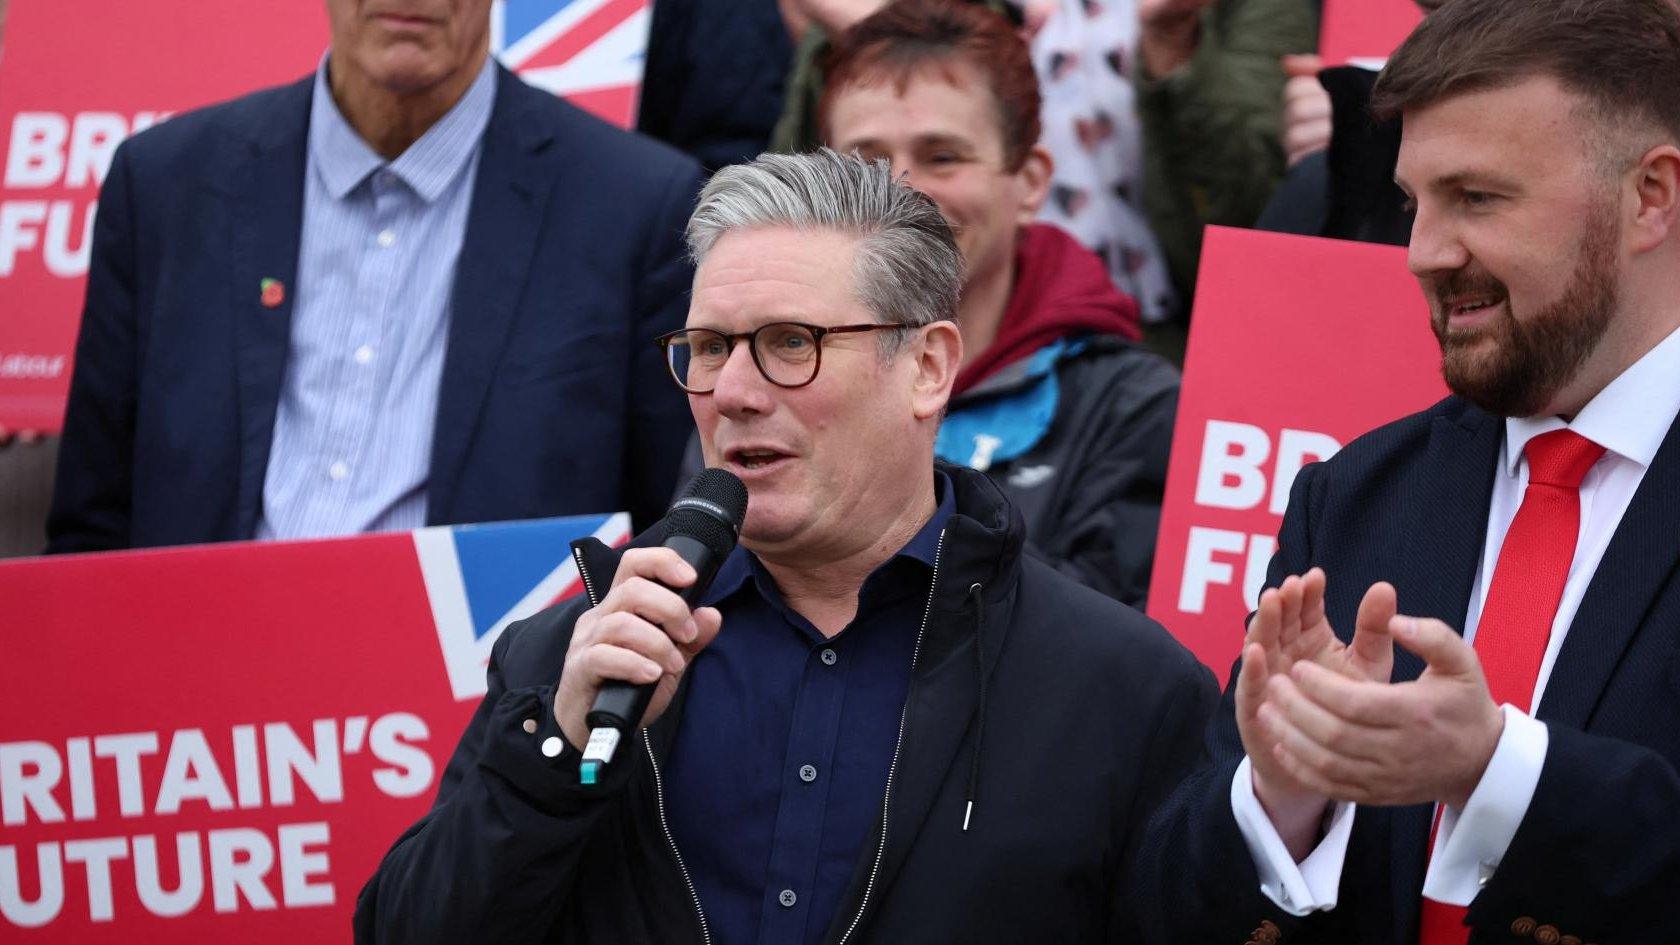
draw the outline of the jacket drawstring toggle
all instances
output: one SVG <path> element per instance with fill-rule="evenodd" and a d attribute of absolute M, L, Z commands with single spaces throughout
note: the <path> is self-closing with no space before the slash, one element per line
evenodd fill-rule
<path fill-rule="evenodd" d="M 986 689 L 987 685 L 983 644 L 984 607 L 981 583 L 975 582 L 968 590 L 974 606 L 974 648 L 979 700 L 977 712 L 975 744 L 965 796 L 965 809 L 962 831 L 968 832 L 976 798 L 984 733 L 987 696 Z"/>

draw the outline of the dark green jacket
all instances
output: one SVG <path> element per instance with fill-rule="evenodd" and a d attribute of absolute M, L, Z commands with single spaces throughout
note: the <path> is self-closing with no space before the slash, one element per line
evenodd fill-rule
<path fill-rule="evenodd" d="M 1198 51 L 1189 62 L 1164 77 L 1153 77 L 1138 68 L 1138 106 L 1144 134 L 1144 209 L 1166 257 L 1181 298 L 1190 299 L 1205 225 L 1253 226 L 1283 175 L 1285 158 L 1281 143 L 1282 94 L 1285 81 L 1280 62 L 1282 55 L 1314 51 L 1317 39 L 1317 17 L 1306 0 L 1216 0 L 1203 15 Z"/>

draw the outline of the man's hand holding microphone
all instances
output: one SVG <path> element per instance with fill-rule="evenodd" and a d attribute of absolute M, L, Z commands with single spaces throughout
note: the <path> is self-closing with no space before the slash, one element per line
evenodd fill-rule
<path fill-rule="evenodd" d="M 579 774 L 584 784 L 594 784 L 600 768 L 611 763 L 624 736 L 656 720 L 666 710 L 690 661 L 716 637 L 723 619 L 715 608 L 696 607 L 735 546 L 749 498 L 740 479 L 722 469 L 707 469 L 697 476 L 651 533 L 663 537 L 658 547 L 630 548 L 620 559 L 609 592 L 577 619 L 554 702 L 555 720 L 568 741 L 584 751 Z"/>
<path fill-rule="evenodd" d="M 694 585 L 698 572 L 669 547 L 629 549 L 622 557 L 610 591 L 598 605 L 578 617 L 555 698 L 555 718 L 568 741 L 580 749 L 588 742 L 591 727 L 586 719 L 603 685 L 612 681 L 655 685 L 643 725 L 651 724 L 664 712 L 692 658 L 714 639 L 721 625 L 721 615 L 714 607 L 689 608 L 678 592 Z"/>

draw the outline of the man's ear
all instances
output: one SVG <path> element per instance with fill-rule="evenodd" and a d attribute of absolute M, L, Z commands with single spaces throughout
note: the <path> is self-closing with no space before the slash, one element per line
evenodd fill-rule
<path fill-rule="evenodd" d="M 1639 254 L 1662 246 L 1680 227 L 1680 150 L 1668 143 L 1649 149 L 1633 172 L 1634 216 L 1629 236 L 1632 251 Z"/>
<path fill-rule="evenodd" d="M 962 335 L 953 321 L 941 320 L 921 328 L 922 337 L 914 352 L 916 360 L 913 393 L 913 413 L 918 420 L 936 419 L 940 416 L 950 398 L 952 389 L 963 359 Z"/>
<path fill-rule="evenodd" d="M 1023 227 L 1034 223 L 1047 197 L 1054 168 L 1054 160 L 1049 151 L 1041 145 L 1035 145 L 1027 155 L 1020 169 L 1016 171 L 1019 198 L 1017 224 Z"/>

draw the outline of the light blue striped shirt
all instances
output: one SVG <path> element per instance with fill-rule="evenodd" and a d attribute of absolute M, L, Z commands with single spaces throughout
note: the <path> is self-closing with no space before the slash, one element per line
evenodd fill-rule
<path fill-rule="evenodd" d="M 394 161 L 386 162 L 350 126 L 331 97 L 325 60 L 316 74 L 310 122 L 300 253 L 288 363 L 278 405 L 257 533 L 259 539 L 289 539 L 415 528 L 424 524 L 433 433 L 449 325 L 449 304 L 484 133 L 492 110 L 496 78 L 494 59 L 490 59 L 459 102 Z"/>

